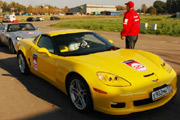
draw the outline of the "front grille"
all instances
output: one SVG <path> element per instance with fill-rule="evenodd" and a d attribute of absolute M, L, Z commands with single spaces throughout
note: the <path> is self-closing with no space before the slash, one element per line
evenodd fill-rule
<path fill-rule="evenodd" d="M 152 95 L 151 98 L 140 100 L 134 101 L 134 106 L 139 106 L 144 105 L 158 101 L 162 99 L 163 97 L 159 99 L 154 101 L 152 99 Z M 155 88 L 154 87 L 154 91 L 161 89 L 169 85 L 165 84 L 159 87 Z"/>
<path fill-rule="evenodd" d="M 139 106 L 149 104 L 155 102 L 156 102 L 162 99 L 162 98 L 159 99 L 155 101 L 152 100 L 152 98 L 147 98 L 149 99 L 146 99 L 134 101 L 134 106 Z"/>

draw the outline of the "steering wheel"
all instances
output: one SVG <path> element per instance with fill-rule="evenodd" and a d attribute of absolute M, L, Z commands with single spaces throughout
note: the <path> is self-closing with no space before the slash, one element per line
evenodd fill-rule
<path fill-rule="evenodd" d="M 80 46 L 78 47 L 83 48 L 89 48 L 90 47 L 88 43 L 84 40 L 83 39 L 80 43 Z"/>

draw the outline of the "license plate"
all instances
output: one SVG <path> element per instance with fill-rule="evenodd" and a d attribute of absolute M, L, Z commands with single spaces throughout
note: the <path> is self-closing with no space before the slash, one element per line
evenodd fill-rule
<path fill-rule="evenodd" d="M 169 93 L 173 91 L 172 86 L 173 85 L 169 85 L 169 86 L 164 87 L 158 90 L 154 91 L 151 93 L 152 97 L 153 102 L 154 101 L 161 98 L 165 96 Z"/>

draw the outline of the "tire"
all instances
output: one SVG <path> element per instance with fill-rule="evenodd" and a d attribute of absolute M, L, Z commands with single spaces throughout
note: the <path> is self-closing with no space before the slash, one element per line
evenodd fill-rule
<path fill-rule="evenodd" d="M 15 54 L 16 52 L 16 51 L 13 44 L 12 40 L 9 40 L 9 44 L 8 49 L 9 47 L 9 51 L 11 54 Z"/>
<path fill-rule="evenodd" d="M 1 42 L 1 38 L 0 40 L 0 47 L 3 47 L 3 43 Z"/>
<path fill-rule="evenodd" d="M 20 52 L 17 56 L 18 67 L 21 73 L 21 74 L 26 75 L 28 75 L 30 72 L 29 67 L 24 56 L 22 52 Z"/>
<path fill-rule="evenodd" d="M 91 111 L 93 107 L 92 107 L 93 105 L 91 95 L 89 88 L 87 84 L 83 78 L 77 75 L 75 75 L 71 77 L 68 85 L 68 94 L 70 98 L 71 102 L 76 109 L 77 110 L 81 112 L 86 112 Z"/>

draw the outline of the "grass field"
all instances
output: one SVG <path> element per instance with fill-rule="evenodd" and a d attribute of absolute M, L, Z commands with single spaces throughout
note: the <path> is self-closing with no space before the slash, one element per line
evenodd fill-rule
<path fill-rule="evenodd" d="M 51 26 L 55 27 L 70 28 L 85 29 L 93 30 L 106 31 L 111 31 L 118 32 L 122 27 L 120 23 L 121 23 L 121 20 L 119 19 L 115 19 L 117 20 L 88 20 L 84 21 L 84 20 L 75 21 L 67 22 L 62 22 Z"/>
<path fill-rule="evenodd" d="M 57 24 L 51 26 L 54 26 L 52 27 L 70 28 L 85 29 L 101 31 L 106 31 L 119 32 L 122 30 L 123 26 L 122 27 L 123 19 L 123 15 L 119 16 L 58 16 L 62 19 L 60 20 L 71 20 L 73 21 L 61 22 Z M 148 29 L 146 30 L 141 30 L 141 33 L 144 34 L 150 34 L 163 35 L 176 36 L 180 37 L 180 19 L 172 18 L 166 15 L 148 16 L 142 15 L 141 18 L 141 23 L 148 23 Z M 30 17 L 28 16 L 16 16 L 17 20 L 20 22 L 26 22 L 27 17 Z M 158 27 L 157 30 L 151 30 L 151 24 L 157 24 Z M 43 16 L 40 17 L 43 17 L 46 21 L 50 20 L 51 15 L 47 15 Z M 1 15 L 0 20 L 2 20 L 2 16 Z M 33 17 L 38 17 L 36 16 L 30 16 Z"/>
<path fill-rule="evenodd" d="M 180 19 L 175 18 L 171 18 L 168 16 L 152 16 L 147 19 L 144 19 L 144 17 L 141 21 L 141 22 L 146 23 L 150 24 L 149 25 L 147 30 L 141 30 L 141 33 L 148 34 L 164 35 L 176 36 L 180 36 Z M 157 24 L 157 30 L 151 30 L 151 24 Z"/>
<path fill-rule="evenodd" d="M 179 38 L 180 34 L 180 19 L 172 18 L 166 15 L 167 16 L 158 15 L 160 16 L 141 16 L 141 23 L 148 23 L 148 29 L 146 30 L 141 30 L 141 33 L 144 34 L 152 34 L 161 35 L 178 36 Z M 85 20 L 87 21 L 82 20 L 67 22 L 62 22 L 58 24 L 52 25 L 53 27 L 70 28 L 85 29 L 102 31 L 106 31 L 119 32 L 121 31 L 123 27 L 122 24 L 123 22 L 122 17 L 124 16 L 120 16 L 119 19 L 110 19 L 90 20 Z M 151 24 L 157 24 L 158 27 L 157 30 L 151 30 Z"/>

